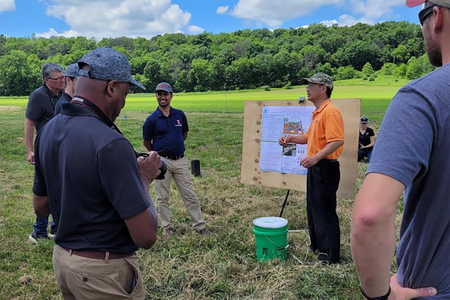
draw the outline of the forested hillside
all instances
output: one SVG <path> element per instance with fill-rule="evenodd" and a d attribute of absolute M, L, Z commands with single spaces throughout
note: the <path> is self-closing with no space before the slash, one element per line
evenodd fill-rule
<path fill-rule="evenodd" d="M 312 25 L 307 28 L 243 30 L 231 33 L 187 35 L 181 33 L 160 35 L 150 39 L 125 37 L 96 40 L 83 37 L 21 38 L 0 36 L 0 96 L 27 95 L 42 83 L 40 72 L 41 66 L 46 62 L 56 62 L 64 67 L 75 62 L 87 52 L 100 46 L 110 46 L 123 53 L 129 58 L 135 78 L 151 91 L 158 82 L 165 81 L 172 83 L 176 92 L 189 91 L 229 90 L 265 87 L 287 87 L 299 84 L 300 79 L 318 71 L 322 71 L 334 76 L 336 80 L 360 77 L 369 80 L 376 80 L 375 72 L 383 74 L 414 79 L 433 69 L 426 58 L 422 34 L 419 25 L 406 22 L 386 22 L 373 25 L 359 24 L 349 27 Z"/>

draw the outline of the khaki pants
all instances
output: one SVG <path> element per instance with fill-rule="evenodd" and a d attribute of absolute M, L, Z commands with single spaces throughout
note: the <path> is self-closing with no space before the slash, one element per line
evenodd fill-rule
<path fill-rule="evenodd" d="M 144 291 L 141 273 L 139 267 L 137 255 L 119 259 L 94 259 L 73 255 L 58 245 L 55 245 L 53 255 L 54 272 L 57 283 L 65 300 L 85 300 L 92 299 L 101 300 L 144 299 Z"/>
<path fill-rule="evenodd" d="M 159 214 L 162 226 L 164 229 L 173 228 L 172 217 L 169 203 L 170 181 L 173 176 L 183 202 L 190 216 L 193 223 L 193 228 L 198 231 L 202 230 L 205 226 L 204 220 L 199 201 L 194 189 L 192 180 L 188 165 L 188 159 L 184 157 L 178 160 L 164 159 L 167 166 L 167 171 L 163 180 L 155 180 L 155 188 Z"/>

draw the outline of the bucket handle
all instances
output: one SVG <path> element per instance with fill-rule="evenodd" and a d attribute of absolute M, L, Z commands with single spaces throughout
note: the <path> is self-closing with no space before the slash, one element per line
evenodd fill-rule
<path fill-rule="evenodd" d="M 266 238 L 268 240 L 274 245 L 278 248 L 282 248 L 283 247 L 279 246 L 272 241 L 268 236 L 264 234 L 264 235 Z M 283 248 L 286 249 L 289 247 L 289 244 L 285 244 L 287 245 Z"/>

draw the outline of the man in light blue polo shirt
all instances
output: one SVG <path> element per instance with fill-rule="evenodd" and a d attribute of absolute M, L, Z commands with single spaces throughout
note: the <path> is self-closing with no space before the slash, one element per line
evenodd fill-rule
<path fill-rule="evenodd" d="M 158 84 L 155 90 L 155 94 L 158 104 L 157 108 L 146 120 L 143 127 L 143 142 L 145 147 L 150 151 L 156 151 L 160 156 L 164 158 L 167 166 L 167 172 L 164 179 L 155 181 L 155 188 L 158 206 L 158 210 L 164 233 L 169 235 L 174 232 L 173 219 L 169 203 L 170 180 L 173 176 L 181 197 L 185 206 L 191 217 L 193 223 L 193 227 L 200 235 L 210 235 L 211 233 L 206 227 L 198 198 L 194 190 L 191 176 L 189 170 L 187 158 L 184 156 L 185 148 L 184 142 L 187 138 L 189 129 L 187 119 L 183 111 L 174 108 L 170 106 L 173 95 L 173 90 L 169 83 L 163 82 Z"/>

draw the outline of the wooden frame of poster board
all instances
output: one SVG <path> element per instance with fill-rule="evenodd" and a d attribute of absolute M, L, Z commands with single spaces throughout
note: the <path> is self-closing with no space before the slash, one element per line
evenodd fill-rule
<path fill-rule="evenodd" d="M 313 106 L 312 102 L 297 103 L 297 101 L 246 101 L 244 111 L 243 153 L 242 158 L 241 181 L 243 184 L 247 184 L 304 191 L 306 191 L 306 175 L 291 174 L 265 171 L 260 171 L 259 165 L 260 157 L 261 126 L 262 118 L 262 107 L 267 106 Z M 337 195 L 339 197 L 351 199 L 355 197 L 356 183 L 357 158 L 359 135 L 360 108 L 361 104 L 359 98 L 351 98 L 349 99 L 332 99 L 332 102 L 340 109 L 344 122 L 344 135 L 345 140 L 343 153 L 339 159 L 341 175 L 340 183 Z"/>

